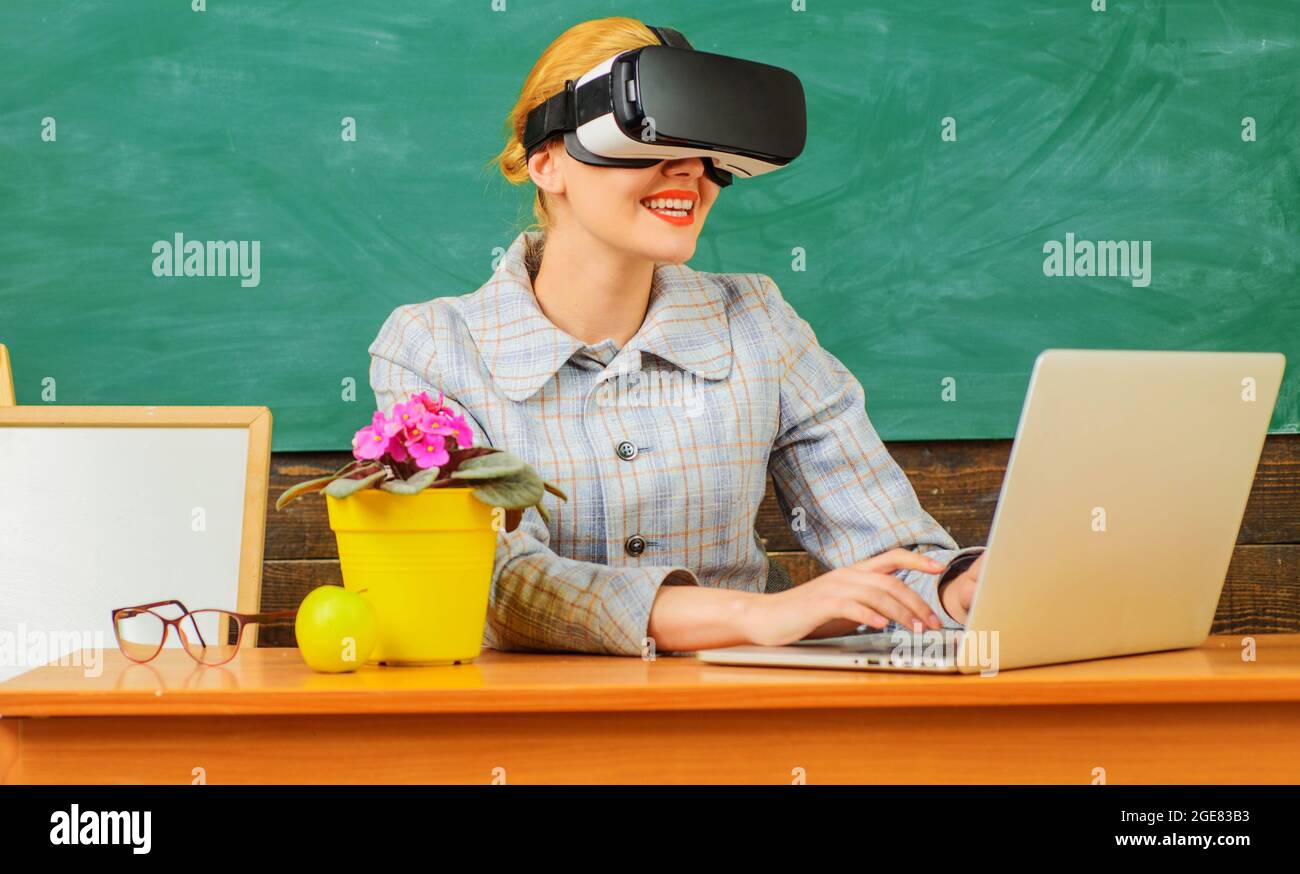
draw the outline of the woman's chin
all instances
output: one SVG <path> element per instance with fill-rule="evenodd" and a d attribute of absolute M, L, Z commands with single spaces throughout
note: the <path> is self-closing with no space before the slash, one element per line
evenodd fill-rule
<path fill-rule="evenodd" d="M 638 247 L 647 259 L 657 262 L 683 263 L 693 257 L 697 244 L 698 233 L 694 227 L 667 227 L 661 230 L 655 229 L 637 237 Z"/>
<path fill-rule="evenodd" d="M 681 264 L 689 261 L 694 254 L 696 248 L 694 238 L 687 244 L 680 243 L 672 246 L 658 247 L 647 254 L 647 258 L 656 263 L 666 263 Z"/>

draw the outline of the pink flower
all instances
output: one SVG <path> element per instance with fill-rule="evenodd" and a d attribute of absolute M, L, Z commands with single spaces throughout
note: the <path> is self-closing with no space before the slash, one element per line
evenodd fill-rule
<path fill-rule="evenodd" d="M 420 469 L 425 469 L 436 466 L 440 467 L 448 462 L 450 457 L 445 448 L 445 437 L 441 434 L 425 432 L 421 439 L 408 442 L 406 446 Z"/>
<path fill-rule="evenodd" d="M 421 392 L 412 396 L 411 400 L 412 404 L 417 402 L 424 406 L 429 412 L 434 413 L 442 412 L 445 408 L 444 397 L 441 391 L 437 401 L 431 400 L 426 392 Z"/>
<path fill-rule="evenodd" d="M 403 428 L 399 436 L 400 441 L 407 445 L 422 440 L 427 434 L 450 433 L 450 430 L 443 430 L 439 417 L 430 413 L 417 403 L 413 403 L 408 406 L 399 405 L 395 409 L 395 418 L 400 418 Z"/>
<path fill-rule="evenodd" d="M 454 438 L 455 444 L 450 448 L 469 448 L 473 442 L 473 435 L 464 416 L 455 412 L 445 401 L 441 391 L 436 402 L 423 391 L 412 396 L 407 402 L 396 404 L 388 417 L 378 410 L 373 414 L 372 423 L 356 432 L 352 442 L 354 456 L 361 460 L 384 460 L 401 463 L 412 457 L 421 469 L 445 465 L 449 460 L 447 437 Z"/>
<path fill-rule="evenodd" d="M 359 429 L 354 436 L 352 443 L 354 457 L 361 460 L 380 459 L 396 441 L 391 440 L 400 430 L 400 425 L 387 419 L 382 412 L 376 411 L 373 416 L 371 425 Z"/>
<path fill-rule="evenodd" d="M 409 432 L 420 424 L 428 414 L 423 405 L 414 398 L 406 403 L 397 403 L 392 410 L 392 420 L 402 430 Z"/>
<path fill-rule="evenodd" d="M 388 448 L 388 456 L 395 462 L 401 462 L 409 458 L 409 452 L 399 437 L 391 438 Z"/>
<path fill-rule="evenodd" d="M 388 440 L 380 433 L 375 432 L 371 426 L 367 426 L 358 430 L 352 439 L 353 453 L 354 457 L 360 460 L 378 459 L 388 449 Z"/>
<path fill-rule="evenodd" d="M 473 434 L 464 416 L 457 413 L 445 403 L 444 394 L 440 392 L 436 401 L 429 398 L 427 392 L 420 392 L 411 397 L 409 406 L 414 407 L 417 403 L 438 420 L 440 426 L 435 429 L 425 424 L 423 430 L 455 437 L 457 447 L 462 449 L 471 447 L 473 443 Z"/>
<path fill-rule="evenodd" d="M 453 430 L 456 442 L 459 448 L 470 448 L 473 443 L 473 434 L 463 415 L 454 415 L 448 419 L 448 424 Z"/>

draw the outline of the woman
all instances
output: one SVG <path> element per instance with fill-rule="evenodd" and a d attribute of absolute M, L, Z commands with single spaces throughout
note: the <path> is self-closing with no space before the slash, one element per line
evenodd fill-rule
<path fill-rule="evenodd" d="M 510 183 L 536 185 L 535 226 L 517 236 L 491 278 L 476 292 L 397 308 L 372 344 L 371 383 L 383 410 L 419 391 L 442 392 L 475 429 L 475 442 L 508 448 L 569 492 L 569 502 L 555 505 L 549 525 L 531 508 L 515 531 L 501 534 L 484 644 L 496 648 L 642 654 L 650 640 L 657 651 L 686 651 L 744 643 L 772 644 L 849 633 L 859 626 L 921 628 L 960 627 L 973 596 L 983 547 L 961 549 L 925 511 L 868 420 L 861 384 L 827 352 L 765 274 L 706 274 L 685 267 L 719 191 L 697 156 L 637 169 L 589 166 L 569 156 L 559 136 L 527 156 L 521 142 L 527 112 L 614 53 L 659 43 L 647 26 L 630 18 L 608 18 L 575 25 L 555 40 L 536 62 L 508 119 L 508 143 L 495 161 Z M 809 553 L 833 570 L 796 588 L 767 556 L 753 529 L 769 470 L 793 530 Z"/>

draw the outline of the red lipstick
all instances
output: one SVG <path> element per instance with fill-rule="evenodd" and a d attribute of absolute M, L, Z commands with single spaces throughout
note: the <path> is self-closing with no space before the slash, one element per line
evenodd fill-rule
<path fill-rule="evenodd" d="M 694 219 L 695 206 L 699 199 L 699 193 L 680 189 L 666 189 L 641 199 L 640 204 L 657 217 L 673 225 L 684 226 L 692 224 Z M 649 203 L 661 200 L 680 201 L 681 203 L 656 208 L 648 206 Z"/>

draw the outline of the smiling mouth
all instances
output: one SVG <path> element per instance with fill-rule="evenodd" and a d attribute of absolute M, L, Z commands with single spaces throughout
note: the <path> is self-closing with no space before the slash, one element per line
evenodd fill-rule
<path fill-rule="evenodd" d="M 693 211 L 694 203 L 693 199 L 680 198 L 653 198 L 642 200 L 641 204 L 652 211 L 680 217 L 688 215 Z"/>
<path fill-rule="evenodd" d="M 673 224 L 690 224 L 693 220 L 696 201 L 695 197 L 653 197 L 640 200 L 642 206 L 658 217 Z"/>

